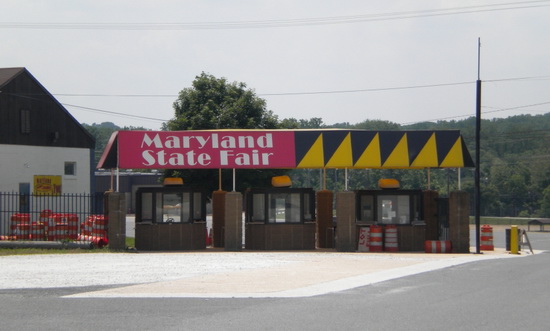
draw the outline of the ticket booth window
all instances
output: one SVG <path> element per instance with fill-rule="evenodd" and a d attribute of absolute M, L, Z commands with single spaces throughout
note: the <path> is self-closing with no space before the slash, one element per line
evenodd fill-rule
<path fill-rule="evenodd" d="M 153 193 L 149 192 L 142 194 L 142 195 L 141 216 L 142 214 L 143 219 L 152 220 L 153 218 Z"/>
<path fill-rule="evenodd" d="M 268 195 L 269 223 L 298 223 L 302 222 L 302 218 L 300 216 L 301 205 L 300 202 L 300 193 L 274 193 Z"/>
<path fill-rule="evenodd" d="M 377 206 L 379 211 L 377 215 L 377 224 L 410 224 L 411 219 L 410 216 L 410 197 L 407 195 L 379 195 L 377 201 L 378 205 Z"/>
<path fill-rule="evenodd" d="M 206 211 L 205 202 L 206 196 L 204 191 L 194 191 L 190 189 L 177 189 L 160 187 L 156 188 L 140 188 L 137 193 L 138 212 L 136 216 L 136 221 L 140 222 L 163 223 L 191 223 L 197 221 L 206 221 Z"/>
<path fill-rule="evenodd" d="M 359 219 L 366 222 L 370 222 L 374 223 L 375 220 L 374 215 L 374 208 L 373 204 L 374 200 L 374 196 L 372 195 L 360 195 L 359 197 L 360 201 L 359 206 L 360 204 L 360 212 L 359 210 L 360 215 Z"/>
<path fill-rule="evenodd" d="M 304 213 L 303 217 L 304 221 L 308 222 L 309 221 L 314 221 L 314 214 L 309 206 L 314 206 L 314 200 L 312 195 L 308 194 L 304 194 L 303 196 L 304 202 L 304 206 L 306 206 L 306 208 L 304 208 Z"/>
<path fill-rule="evenodd" d="M 253 189 L 247 192 L 246 198 L 247 204 L 247 209 L 246 218 L 247 222 L 257 222 L 274 224 L 293 223 L 301 223 L 315 220 L 314 191 L 311 189 L 273 188 L 275 189 Z"/>
<path fill-rule="evenodd" d="M 264 222 L 265 220 L 265 194 L 261 194 L 255 193 L 256 194 L 252 194 L 252 204 L 253 208 L 252 212 L 251 221 L 258 222 Z"/>
<path fill-rule="evenodd" d="M 164 193 L 162 196 L 162 209 L 162 222 L 173 222 L 177 223 L 182 222 L 190 222 L 190 192 L 178 192 L 176 193 Z"/>
<path fill-rule="evenodd" d="M 193 195 L 193 220 L 204 220 L 202 214 L 203 194 L 200 192 L 194 192 Z"/>
<path fill-rule="evenodd" d="M 357 213 L 356 217 L 358 222 L 370 224 L 384 224 L 409 225 L 422 218 L 421 203 L 421 190 L 397 190 L 393 191 L 381 190 L 375 190 L 371 191 L 357 191 Z"/>
<path fill-rule="evenodd" d="M 145 192 L 141 194 L 141 205 L 139 209 L 140 214 L 143 221 L 150 222 L 162 222 L 163 218 L 163 213 L 162 204 L 156 204 L 155 201 L 162 201 L 162 194 L 160 193 L 149 192 Z"/>

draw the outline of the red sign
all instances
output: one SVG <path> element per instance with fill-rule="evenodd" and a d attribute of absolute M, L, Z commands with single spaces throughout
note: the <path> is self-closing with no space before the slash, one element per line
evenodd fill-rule
<path fill-rule="evenodd" d="M 158 169 L 167 168 L 171 169 L 179 168 L 292 168 L 296 166 L 294 143 L 294 131 L 259 131 L 251 130 L 229 131 L 219 130 L 217 131 L 119 131 L 118 136 L 118 153 L 119 167 L 126 169 L 140 169 L 151 168 Z"/>

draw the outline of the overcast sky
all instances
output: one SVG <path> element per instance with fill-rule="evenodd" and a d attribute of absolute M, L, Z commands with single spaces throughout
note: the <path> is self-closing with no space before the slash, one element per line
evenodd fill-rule
<path fill-rule="evenodd" d="M 267 101 L 267 106 L 280 118 L 307 119 L 319 116 L 327 124 L 379 119 L 404 124 L 426 121 L 461 119 L 475 115 L 475 82 L 477 78 L 478 38 L 481 38 L 481 78 L 483 82 L 483 118 L 506 117 L 521 114 L 543 114 L 550 111 L 550 1 L 472 0 L 424 1 L 371 0 L 246 0 L 156 1 L 2 0 L 0 4 L 0 67 L 26 67 L 68 110 L 80 122 L 89 124 L 109 121 L 121 126 L 140 126 L 158 130 L 163 122 L 173 117 L 172 105 L 179 91 L 190 86 L 195 77 L 202 72 L 244 83 Z"/>

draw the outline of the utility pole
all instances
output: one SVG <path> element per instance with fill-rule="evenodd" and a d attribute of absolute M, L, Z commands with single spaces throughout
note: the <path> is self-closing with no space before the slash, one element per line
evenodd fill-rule
<path fill-rule="evenodd" d="M 480 49 L 481 47 L 480 38 L 478 38 L 478 77 L 476 83 L 476 144 L 475 148 L 476 152 L 475 171 L 475 217 L 476 239 L 476 254 L 480 254 L 480 193 L 480 138 L 481 116 L 481 91 L 480 68 Z"/>

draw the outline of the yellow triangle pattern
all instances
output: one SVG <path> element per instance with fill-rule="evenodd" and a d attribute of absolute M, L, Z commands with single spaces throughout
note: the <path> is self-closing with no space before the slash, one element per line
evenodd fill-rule
<path fill-rule="evenodd" d="M 412 163 L 410 167 L 438 167 L 438 159 L 436 141 L 435 133 L 434 132 Z"/>
<path fill-rule="evenodd" d="M 383 167 L 409 167 L 408 146 L 407 140 L 407 136 L 405 133 L 402 138 L 396 146 L 390 155 L 384 163 Z"/>
<path fill-rule="evenodd" d="M 374 168 L 381 167 L 381 160 L 380 143 L 379 134 L 377 133 L 358 160 L 354 166 L 354 167 L 359 168 L 365 168 L 372 167 Z"/>
<path fill-rule="evenodd" d="M 462 142 L 460 137 L 457 140 L 444 159 L 440 166 L 441 167 L 463 167 L 464 165 L 462 146 Z"/>
<path fill-rule="evenodd" d="M 351 167 L 353 164 L 352 154 L 351 139 L 351 133 L 348 133 L 340 145 L 334 153 L 328 162 L 327 161 L 326 167 Z"/>
<path fill-rule="evenodd" d="M 323 134 L 320 134 L 315 142 L 297 166 L 297 168 L 320 168 L 324 166 L 324 162 L 323 139 Z"/>

